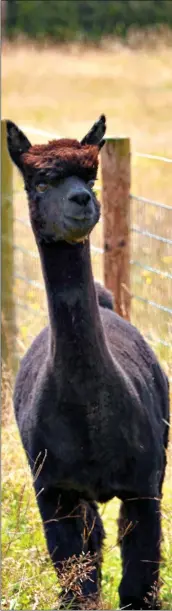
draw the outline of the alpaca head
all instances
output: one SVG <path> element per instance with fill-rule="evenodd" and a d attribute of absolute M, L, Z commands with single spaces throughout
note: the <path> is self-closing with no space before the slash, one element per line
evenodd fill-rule
<path fill-rule="evenodd" d="M 103 114 L 80 143 L 76 140 L 64 139 L 54 140 L 45 145 L 32 145 L 23 133 L 13 122 L 7 120 L 7 139 L 9 152 L 12 159 L 22 173 L 28 197 L 30 215 L 32 227 L 38 242 L 49 242 L 63 240 L 72 243 L 84 240 L 98 221 L 100 213 L 100 206 L 92 189 L 96 177 L 98 166 L 98 153 L 104 142 L 103 138 L 106 127 L 105 118 Z"/>

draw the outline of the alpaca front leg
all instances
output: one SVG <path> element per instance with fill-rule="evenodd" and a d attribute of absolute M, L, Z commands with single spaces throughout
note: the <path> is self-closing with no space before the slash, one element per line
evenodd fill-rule
<path fill-rule="evenodd" d="M 89 542 L 89 537 L 85 536 L 85 504 L 77 497 L 75 493 L 60 491 L 54 488 L 44 491 L 37 496 L 37 500 L 42 519 L 49 553 L 56 570 L 62 590 L 60 595 L 61 603 L 60 608 L 65 608 L 69 605 L 71 609 L 79 609 L 84 599 L 93 598 L 97 596 L 99 588 L 99 568 L 94 552 L 90 549 Z M 93 530 L 96 528 L 94 522 L 90 527 L 90 531 L 93 539 Z M 39 487 L 37 481 L 36 493 Z"/>
<path fill-rule="evenodd" d="M 122 560 L 123 570 L 123 575 L 119 590 L 121 607 L 129 609 L 159 609 L 160 605 L 158 599 L 159 577 L 160 549 L 161 534 L 160 517 L 160 501 L 153 499 L 140 499 L 136 500 L 127 500 L 122 504 L 119 525 L 119 534 Z"/>

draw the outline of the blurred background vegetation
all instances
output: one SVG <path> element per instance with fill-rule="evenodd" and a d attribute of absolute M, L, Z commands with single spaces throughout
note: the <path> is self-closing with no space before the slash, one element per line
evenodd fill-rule
<path fill-rule="evenodd" d="M 6 3 L 6 34 L 12 38 L 20 34 L 24 34 L 32 38 L 36 37 L 40 39 L 47 37 L 60 42 L 75 41 L 99 41 L 104 37 L 117 35 L 125 38 L 130 28 L 141 29 L 151 27 L 156 29 L 160 26 L 165 25 L 172 27 L 172 0 L 47 0 L 8 0 Z"/>

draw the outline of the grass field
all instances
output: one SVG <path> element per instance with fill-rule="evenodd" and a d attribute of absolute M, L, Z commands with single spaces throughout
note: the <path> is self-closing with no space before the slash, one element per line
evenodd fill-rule
<path fill-rule="evenodd" d="M 136 151 L 172 157 L 172 127 L 171 118 L 172 96 L 172 49 L 161 40 L 155 49 L 145 47 L 138 51 L 115 44 L 111 49 L 89 49 L 76 46 L 59 49 L 54 47 L 41 49 L 30 44 L 4 45 L 2 61 L 2 116 L 13 120 L 22 125 L 38 128 L 69 137 L 81 137 L 89 128 L 92 122 L 103 112 L 107 115 L 108 134 L 131 136 L 132 153 L 132 192 L 171 205 L 171 165 L 136 157 Z M 28 610 L 55 609 L 58 604 L 58 593 L 55 573 L 48 558 L 40 520 L 33 494 L 30 475 L 11 409 L 11 392 L 6 373 L 3 382 L 2 492 L 3 524 L 3 572 L 2 609 Z M 103 608 L 116 609 L 118 605 L 117 589 L 121 573 L 119 551 L 116 542 L 116 520 L 119 504 L 116 500 L 103 507 L 103 517 L 107 534 L 107 539 L 103 570 Z M 17 307 L 17 322 L 19 329 L 17 337 L 18 351 L 22 354 L 44 322 L 46 305 L 43 291 L 16 279 L 14 289 L 17 298 L 33 307 L 34 312 L 27 313 Z M 167 373 L 171 376 L 172 358 L 170 348 L 158 343 L 158 338 L 170 343 L 172 332 L 170 316 L 133 300 L 132 309 L 132 319 L 143 332 L 149 335 Z M 170 567 L 172 552 L 171 520 L 172 516 L 172 459 L 169 447 L 169 461 L 165 484 L 162 509 L 163 517 L 163 551 L 161 567 L 163 609 L 172 609 L 172 581 Z M 170 308 L 171 285 L 169 277 L 155 274 L 132 266 L 132 291 Z M 147 238 L 137 239 L 132 233 L 131 246 L 131 256 L 145 265 L 157 268 L 170 275 L 172 264 L 172 252 L 169 244 L 159 243 Z M 131 217 L 135 224 L 167 238 L 171 235 L 171 214 L 163 210 L 157 212 L 153 206 L 137 205 L 134 201 L 131 205 Z M 42 282 L 39 261 L 16 251 L 15 260 L 15 272 L 37 282 Z M 14 191 L 21 191 L 13 197 L 15 216 L 27 219 L 27 206 L 20 178 L 14 170 Z M 29 229 L 15 221 L 14 232 L 15 243 L 35 253 L 34 241 Z M 102 257 L 93 255 L 94 274 L 99 278 L 103 278 Z M 100 224 L 93 237 L 94 244 L 102 245 L 102 232 Z M 29 134 L 30 140 L 43 142 L 43 137 Z"/>

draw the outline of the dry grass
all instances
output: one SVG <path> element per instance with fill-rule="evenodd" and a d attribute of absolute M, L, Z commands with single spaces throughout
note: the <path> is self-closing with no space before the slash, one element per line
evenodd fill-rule
<path fill-rule="evenodd" d="M 172 50 L 163 40 L 154 48 L 144 46 L 140 49 L 126 48 L 119 44 L 100 50 L 79 47 L 75 45 L 61 49 L 54 47 L 41 49 L 31 44 L 4 45 L 2 61 L 2 115 L 22 125 L 32 126 L 66 136 L 81 137 L 91 124 L 103 111 L 107 114 L 108 134 L 130 135 L 133 154 L 136 150 L 172 157 L 172 127 L 171 118 L 172 96 Z M 2 609 L 48 609 L 57 608 L 58 591 L 54 571 L 48 558 L 38 512 L 33 493 L 30 475 L 11 411 L 11 389 L 6 371 L 3 388 L 4 422 L 2 456 L 3 478 L 3 554 L 4 564 Z M 132 154 L 132 192 L 166 203 L 171 206 L 171 165 L 152 162 L 137 157 Z M 46 305 L 44 291 L 17 279 L 14 288 L 16 296 L 32 307 L 35 314 L 17 307 L 17 322 L 19 329 L 17 340 L 17 349 L 21 356 L 46 319 L 45 313 Z M 103 608 L 118 608 L 117 589 L 121 573 L 119 553 L 116 543 L 116 520 L 119 503 L 114 501 L 103 508 L 105 525 L 108 536 L 103 569 Z M 158 336 L 169 343 L 172 332 L 170 317 L 154 309 L 133 300 L 132 319 L 144 332 L 151 334 L 151 342 L 157 352 L 166 371 L 170 374 L 172 359 L 169 348 L 156 343 Z M 170 609 L 172 600 L 171 563 L 172 548 L 171 531 L 171 466 L 170 461 L 164 487 L 163 512 L 163 557 L 161 571 L 163 585 L 162 589 L 163 609 Z M 147 272 L 132 266 L 132 290 L 145 297 L 169 307 L 171 291 L 170 279 Z M 172 255 L 169 245 L 161 244 L 150 239 L 138 239 L 132 233 L 131 256 L 147 265 L 156 266 L 167 273 L 171 272 Z M 132 222 L 168 238 L 171 234 L 170 213 L 158 212 L 155 208 L 132 203 Z M 15 251 L 15 272 L 38 282 L 42 282 L 39 260 Z M 34 239 L 29 229 L 15 222 L 15 243 L 36 253 Z M 15 216 L 28 219 L 27 207 L 24 192 L 14 195 Z M 102 256 L 92 256 L 95 275 L 101 280 L 103 276 Z M 100 224 L 95 230 L 93 237 L 94 244 L 102 245 L 102 230 Z M 14 170 L 14 190 L 22 190 L 22 182 Z M 43 141 L 43 137 L 28 134 L 32 141 Z"/>
<path fill-rule="evenodd" d="M 35 47 L 34 43 L 13 45 L 4 44 L 2 69 L 3 73 L 3 85 L 2 115 L 7 116 L 13 116 L 14 120 L 21 122 L 25 121 L 37 124 L 47 129 L 52 129 L 68 136 L 79 135 L 89 126 L 89 122 L 103 110 L 107 113 L 109 132 L 118 134 L 125 133 L 131 135 L 135 147 L 146 146 L 145 150 L 150 149 L 164 152 L 170 154 L 172 150 L 170 124 L 172 94 L 171 89 L 171 47 L 160 41 L 159 46 L 151 49 L 143 48 L 135 50 L 117 44 L 109 49 L 95 50 L 74 45 L 61 49 L 57 47 L 45 48 Z"/>
<path fill-rule="evenodd" d="M 30 43 L 30 45 L 4 45 L 2 65 L 3 92 L 2 103 L 2 116 L 11 118 L 17 122 L 30 124 L 68 136 L 80 136 L 90 126 L 90 122 L 103 111 L 108 115 L 108 132 L 117 135 L 126 134 L 132 137 L 133 148 L 160 153 L 172 156 L 172 136 L 171 113 L 172 100 L 171 77 L 171 61 L 172 55 L 171 48 L 162 43 L 154 49 L 131 50 L 119 44 L 108 50 L 91 50 L 74 45 L 60 50 L 56 47 L 41 49 L 36 47 Z"/>

